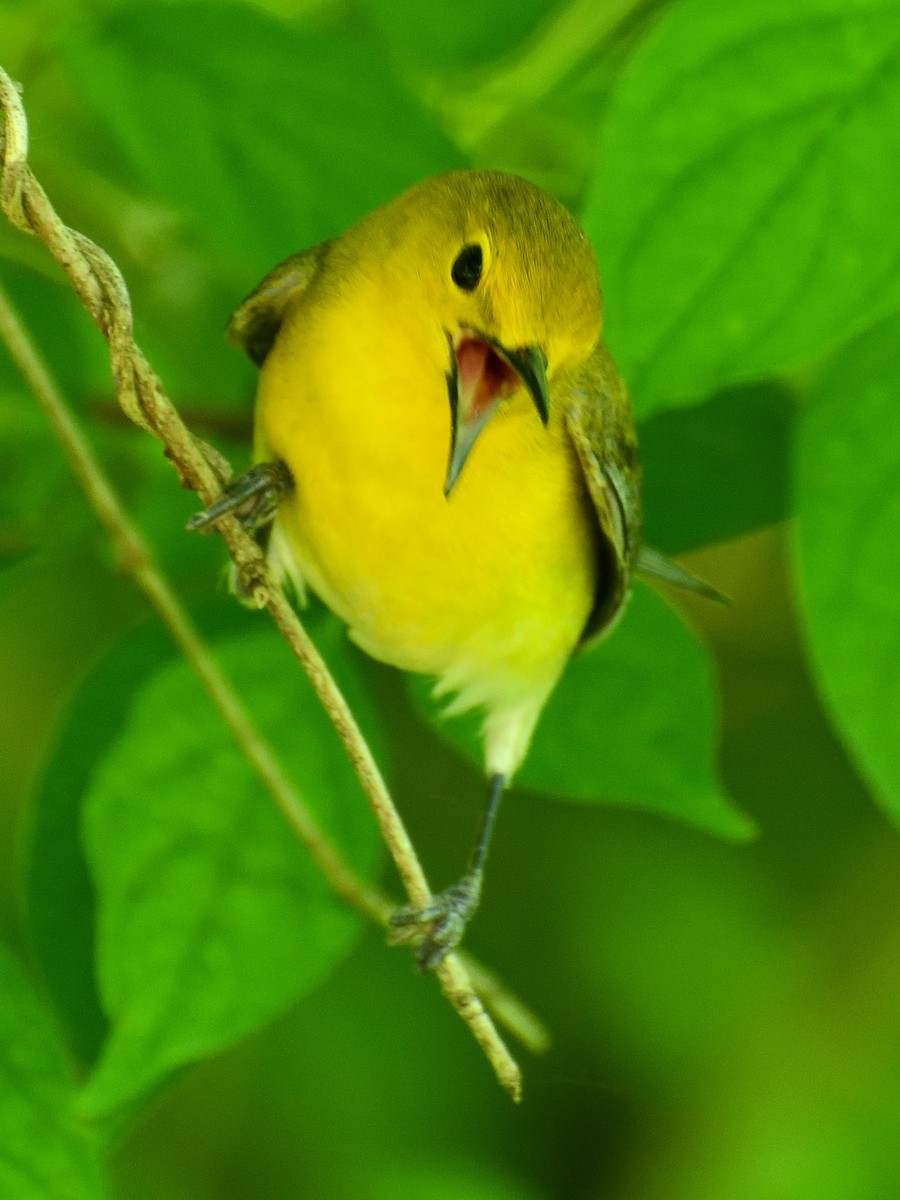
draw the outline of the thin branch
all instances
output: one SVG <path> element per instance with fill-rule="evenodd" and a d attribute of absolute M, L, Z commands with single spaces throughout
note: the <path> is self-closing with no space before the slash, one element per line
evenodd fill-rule
<path fill-rule="evenodd" d="M 82 489 L 109 536 L 121 571 L 135 581 L 164 621 L 255 770 L 265 784 L 293 832 L 301 840 L 339 895 L 357 910 L 383 923 L 385 911 L 390 912 L 389 900 L 361 883 L 318 827 L 310 813 L 284 775 L 272 751 L 253 724 L 252 720 L 222 673 L 174 592 L 156 565 L 150 547 L 130 521 L 42 359 L 38 355 L 5 290 L 0 285 L 0 336 L 44 413 L 63 450 Z"/>
<path fill-rule="evenodd" d="M 217 497 L 231 469 L 215 450 L 190 434 L 163 391 L 160 382 L 133 339 L 130 299 L 119 269 L 100 247 L 62 223 L 27 164 L 27 121 L 16 86 L 0 68 L 0 100 L 5 118 L 0 151 L 0 202 L 8 219 L 25 232 L 38 235 L 58 262 L 109 345 L 111 365 L 118 401 L 131 420 L 161 440 L 184 485 L 196 491 L 206 506 Z M 360 883 L 315 825 L 155 565 L 147 545 L 132 527 L 8 304 L 3 323 L 10 349 L 42 403 L 90 499 L 113 540 L 122 564 L 157 608 L 297 836 L 309 849 L 337 891 L 352 904 L 383 924 L 392 906 L 385 898 Z M 266 607 L 307 674 L 340 735 L 367 796 L 411 902 L 419 906 L 431 899 L 429 885 L 372 755 L 340 691 L 290 605 L 269 577 L 264 555 L 233 517 L 220 523 L 220 531 L 248 589 L 260 607 Z M 503 1085 L 515 1100 L 521 1095 L 521 1073 L 476 994 L 460 955 L 451 953 L 437 971 L 445 995 L 469 1025 Z M 526 1044 L 542 1042 L 525 1031 Z M 507 1021 L 518 1002 L 506 1006 Z"/>

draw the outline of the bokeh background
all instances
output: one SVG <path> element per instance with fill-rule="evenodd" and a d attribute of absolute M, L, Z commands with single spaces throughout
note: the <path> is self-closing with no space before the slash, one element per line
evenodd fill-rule
<path fill-rule="evenodd" d="M 327 237 L 426 174 L 468 164 L 512 170 L 546 187 L 581 217 L 599 253 L 610 343 L 633 389 L 645 464 L 648 538 L 732 597 L 730 608 L 640 588 L 624 627 L 565 682 L 499 824 L 484 903 L 468 942 L 548 1023 L 554 1045 L 539 1059 L 524 1053 L 525 1103 L 513 1107 L 433 983 L 333 902 L 254 787 L 139 594 L 121 573 L 35 404 L 0 349 L 0 1191 L 5 1200 L 280 1200 L 291 1197 L 439 1200 L 891 1200 L 900 1194 L 900 444 L 897 373 L 900 356 L 900 5 L 859 0 L 509 0 L 136 3 L 9 0 L 0 11 L 0 62 L 25 88 L 33 168 L 65 219 L 113 253 L 132 291 L 138 337 L 186 420 L 241 467 L 248 461 L 254 373 L 221 336 L 231 308 L 279 258 Z M 183 532 L 196 501 L 181 491 L 159 448 L 118 415 L 101 340 L 37 240 L 0 227 L 0 275 L 134 518 L 313 806 L 359 869 L 394 890 L 363 801 L 281 644 L 224 595 L 221 545 Z M 483 782 L 399 677 L 356 656 L 315 605 L 310 623 L 358 709 L 436 885 L 457 877 L 477 822 Z"/>

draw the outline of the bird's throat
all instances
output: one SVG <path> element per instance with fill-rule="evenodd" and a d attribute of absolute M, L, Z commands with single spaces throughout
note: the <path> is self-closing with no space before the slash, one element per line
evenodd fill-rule
<path fill-rule="evenodd" d="M 488 422 L 500 401 L 521 386 L 521 380 L 514 369 L 488 340 L 466 332 L 455 343 L 451 340 L 452 369 L 448 376 L 452 421 L 450 457 L 444 491 L 449 496 L 480 433 Z"/>
<path fill-rule="evenodd" d="M 510 394 L 520 386 L 520 380 L 511 366 L 485 341 L 473 336 L 464 336 L 456 347 L 455 352 L 459 381 L 459 398 L 460 414 L 464 420 L 473 421 L 485 417 L 496 401 Z"/>

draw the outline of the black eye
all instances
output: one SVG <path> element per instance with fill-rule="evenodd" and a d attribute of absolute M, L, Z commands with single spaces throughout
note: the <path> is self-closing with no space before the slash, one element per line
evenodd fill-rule
<path fill-rule="evenodd" d="M 481 279 L 483 267 L 483 258 L 482 249 L 479 244 L 470 244 L 463 248 L 453 263 L 451 274 L 453 282 L 464 291 L 473 291 Z"/>

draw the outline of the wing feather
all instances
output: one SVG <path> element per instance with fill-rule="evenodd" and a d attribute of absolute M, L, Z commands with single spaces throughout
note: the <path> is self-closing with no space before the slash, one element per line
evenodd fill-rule
<path fill-rule="evenodd" d="M 633 417 L 627 390 L 605 345 L 601 341 L 586 363 L 570 382 L 565 402 L 565 409 L 568 431 L 577 453 L 599 526 L 601 559 L 597 597 L 582 637 L 582 643 L 608 631 L 624 608 L 641 543 L 642 527 L 641 470 Z"/>
<path fill-rule="evenodd" d="M 305 293 L 326 258 L 330 242 L 325 242 L 296 254 L 278 264 L 243 301 L 234 312 L 227 327 L 227 335 L 230 341 L 244 352 L 257 366 L 261 366 L 271 349 L 289 307 Z"/>

